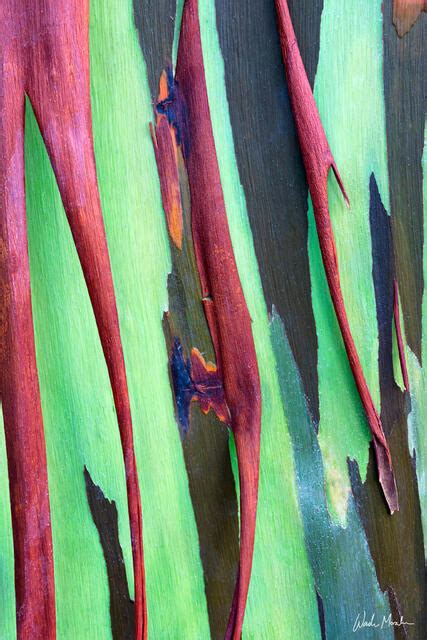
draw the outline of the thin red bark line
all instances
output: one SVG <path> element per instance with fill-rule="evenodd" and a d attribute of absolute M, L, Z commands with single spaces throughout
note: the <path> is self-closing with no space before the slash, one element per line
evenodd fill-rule
<path fill-rule="evenodd" d="M 310 193 L 324 268 L 333 304 L 351 369 L 368 420 L 373 440 L 380 482 L 391 513 L 399 509 L 397 491 L 390 453 L 381 422 L 365 379 L 356 347 L 351 333 L 341 288 L 337 255 L 332 225 L 329 212 L 327 183 L 329 170 L 332 168 L 347 204 L 348 200 L 343 184 L 327 141 L 326 137 L 302 61 L 286 0 L 275 0 L 282 53 L 293 112 Z"/>
<path fill-rule="evenodd" d="M 31 302 L 29 283 L 28 259 L 24 260 L 19 275 L 19 283 L 11 273 L 11 260 L 7 258 L 4 267 L 7 274 L 3 282 L 9 284 L 11 293 L 7 312 L 8 334 L 6 338 L 6 356 L 2 364 L 4 368 L 1 389 L 8 468 L 15 563 L 15 583 L 18 639 L 31 637 L 53 639 L 55 635 L 55 600 L 53 554 L 45 442 L 35 355 L 34 335 L 26 330 L 32 323 Z M 24 298 L 28 303 L 24 313 L 19 301 Z"/>
<path fill-rule="evenodd" d="M 401 327 L 400 318 L 399 299 L 399 295 L 397 279 L 394 279 L 394 300 L 393 311 L 396 334 L 398 347 L 399 358 L 402 375 L 406 391 L 410 391 L 409 379 L 405 355 L 405 351 Z"/>
<path fill-rule="evenodd" d="M 17 639 L 54 640 L 56 631 L 54 571 L 46 453 L 34 339 L 25 206 L 24 157 L 24 93 L 22 80 L 13 68 L 19 63 L 12 51 L 8 59 L 12 71 L 0 78 L 0 120 L 2 145 L 0 157 L 0 391 L 4 421 L 13 537 Z"/>
<path fill-rule="evenodd" d="M 202 51 L 197 0 L 186 0 L 184 4 L 177 60 L 176 83 L 173 89 L 175 102 L 173 118 L 178 129 L 178 139 L 182 142 L 183 154 L 189 181 L 191 204 L 191 222 L 196 261 L 201 283 L 202 300 L 215 351 L 218 375 L 223 384 L 225 399 L 230 415 L 230 425 L 235 438 L 240 480 L 240 553 L 239 572 L 226 637 L 238 640 L 241 634 L 252 565 L 258 493 L 261 415 L 261 393 L 258 366 L 250 319 L 237 268 L 230 235 L 210 115 Z M 169 100 L 168 108 L 170 117 L 171 104 Z"/>
<path fill-rule="evenodd" d="M 25 92 L 29 96 L 53 167 L 88 289 L 110 377 L 124 457 L 134 571 L 135 599 L 135 637 L 139 640 L 147 638 L 147 619 L 142 534 L 142 520 L 138 478 L 134 449 L 130 406 L 113 283 L 100 202 L 94 157 L 90 100 L 88 27 L 89 23 L 89 0 L 68 0 L 65 12 L 60 0 L 29 0 L 18 14 L 15 0 L 7 0 L 5 9 L 6 23 L 11 31 L 3 41 L 3 30 L 0 43 L 11 73 L 0 79 L 1 116 L 16 112 L 16 103 L 23 103 Z M 9 197 L 4 204 L 7 234 L 2 226 L 2 239 L 9 240 L 11 233 L 26 241 L 26 231 L 22 221 L 25 214 L 24 166 L 22 161 L 12 177 L 13 185 L 0 193 Z M 41 575 L 30 575 L 33 569 L 24 544 L 17 562 L 23 564 L 25 570 L 16 585 L 17 592 L 31 590 L 31 601 L 44 600 L 54 609 L 53 594 L 38 588 Z M 13 121 L 2 117 L 4 123 L 2 135 L 11 140 L 10 157 L 5 157 L 7 171 L 18 150 L 23 159 L 23 136 L 18 137 L 23 128 L 24 109 Z M 19 360 L 16 377 L 10 381 L 12 395 L 21 391 L 20 380 L 28 374 L 29 382 L 37 380 L 35 355 Z M 21 340 L 29 345 L 33 342 L 33 331 L 30 296 L 17 307 L 25 322 Z M 49 633 L 27 632 L 20 623 L 20 610 L 17 611 L 18 640 L 55 638 L 54 614 L 49 623 Z M 12 410 L 19 412 L 29 403 L 29 417 L 41 421 L 37 414 L 37 403 L 29 402 L 37 396 L 25 388 Z M 27 260 L 27 249 L 18 251 L 12 243 L 9 248 L 9 267 L 12 274 Z M 29 477 L 24 474 L 27 490 L 37 495 L 38 477 Z M 27 509 L 20 506 L 18 525 L 28 517 Z M 22 449 L 14 451 L 17 464 L 21 464 Z M 35 533 L 27 528 L 25 544 Z M 45 458 L 41 469 L 47 478 Z M 7 80 L 11 87 L 4 87 Z M 27 371 L 29 361 L 32 369 Z"/>

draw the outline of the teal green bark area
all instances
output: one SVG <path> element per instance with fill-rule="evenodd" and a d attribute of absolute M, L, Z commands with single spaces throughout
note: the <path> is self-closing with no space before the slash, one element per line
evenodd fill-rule
<path fill-rule="evenodd" d="M 329 178 L 329 204 L 337 248 L 342 288 L 350 325 L 367 382 L 379 411 L 378 341 L 375 300 L 372 277 L 372 262 L 369 220 L 369 177 L 374 171 L 384 206 L 389 210 L 385 126 L 382 73 L 382 23 L 381 0 L 351 0 L 345 4 L 337 0 L 325 0 L 321 24 L 320 54 L 315 86 L 315 97 L 328 139 L 351 202 L 351 210 L 347 209 L 332 173 Z M 311 203 L 309 209 L 309 236 L 308 241 L 313 304 L 318 340 L 318 367 L 320 410 L 319 441 L 324 463 L 329 508 L 336 519 L 345 523 L 350 484 L 347 467 L 347 457 L 357 460 L 363 480 L 366 473 L 370 435 L 368 426 L 347 359 L 324 274 Z"/>
<path fill-rule="evenodd" d="M 351 494 L 348 501 L 347 522 L 345 528 L 333 521 L 328 510 L 324 488 L 324 473 L 322 457 L 314 427 L 307 406 L 299 373 L 281 320 L 273 308 L 271 335 L 277 362 L 282 397 L 293 447 L 300 508 L 304 525 L 306 544 L 317 591 L 322 601 L 324 610 L 326 637 L 331 639 L 351 636 L 358 615 L 362 617 L 365 610 L 368 620 L 374 612 L 376 621 L 380 625 L 391 613 L 387 596 L 380 589 L 364 531 Z M 363 637 L 367 639 L 393 638 L 392 627 L 363 629 Z"/>
<path fill-rule="evenodd" d="M 244 196 L 237 169 L 225 87 L 223 63 L 216 28 L 214 2 L 199 2 L 200 23 L 206 76 L 212 122 L 230 230 L 240 277 L 251 317 L 261 379 L 263 405 L 260 478 L 258 513 L 253 569 L 243 633 L 243 638 L 257 640 L 317 639 L 321 638 L 313 579 L 308 561 L 298 503 L 291 444 L 280 395 L 280 389 L 269 331 L 269 322 L 261 285 Z M 235 451 L 231 444 L 231 451 L 236 469 Z"/>
<path fill-rule="evenodd" d="M 406 356 L 410 386 L 411 404 L 411 411 L 408 417 L 408 436 L 410 453 L 415 457 L 423 530 L 425 554 L 427 558 L 427 381 L 424 370 L 427 362 L 427 299 L 426 290 L 424 289 L 422 308 L 422 366 L 410 348 L 406 345 Z M 426 287 L 427 279 L 427 263 L 425 251 L 427 232 L 426 218 L 427 214 L 427 189 L 426 180 L 427 158 L 427 147 L 425 138 L 423 159 L 424 195 L 424 242 L 423 263 L 424 283 Z"/>

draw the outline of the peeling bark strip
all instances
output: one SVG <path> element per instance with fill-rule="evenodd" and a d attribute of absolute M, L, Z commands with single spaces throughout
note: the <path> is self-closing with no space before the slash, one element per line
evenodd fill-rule
<path fill-rule="evenodd" d="M 348 206 L 349 201 L 325 135 L 299 51 L 286 0 L 276 0 L 278 23 L 283 57 L 294 116 L 311 196 L 319 241 L 323 262 L 333 304 L 342 335 L 344 344 L 355 381 L 369 423 L 374 445 L 380 482 L 391 513 L 399 509 L 397 491 L 389 448 L 383 430 L 380 418 L 374 404 L 366 382 L 348 321 L 341 289 L 337 256 L 328 204 L 327 179 L 331 167 Z"/>
<path fill-rule="evenodd" d="M 412 27 L 415 23 L 422 12 L 427 12 L 427 0 L 393 0 L 393 23 L 399 36 L 402 37 L 409 32 Z"/>
<path fill-rule="evenodd" d="M 150 122 L 150 129 L 159 176 L 163 207 L 166 215 L 168 228 L 171 239 L 178 249 L 182 249 L 182 241 L 183 221 L 179 180 L 176 136 L 174 127 L 169 125 L 166 115 L 157 113 L 156 118 L 155 130 Z M 168 81 L 166 72 L 162 72 L 160 81 L 159 102 L 167 99 L 168 91 Z"/>
<path fill-rule="evenodd" d="M 157 112 L 167 115 L 169 121 L 177 130 L 177 140 L 181 143 L 190 186 L 192 231 L 196 259 L 201 285 L 202 299 L 216 354 L 218 377 L 222 380 L 226 402 L 230 416 L 230 425 L 234 435 L 238 459 L 240 491 L 240 558 L 238 575 L 226 635 L 227 640 L 238 640 L 241 634 L 252 565 L 258 491 L 261 416 L 261 394 L 258 368 L 250 318 L 240 282 L 230 237 L 211 122 L 203 62 L 197 0 L 185 0 L 178 51 L 175 85 L 170 77 L 169 96 L 157 105 Z M 193 368 L 197 361 L 192 358 Z"/>
<path fill-rule="evenodd" d="M 55 635 L 55 607 L 53 566 L 45 448 L 34 344 L 25 215 L 24 155 L 23 155 L 25 94 L 29 96 L 51 160 L 90 296 L 110 376 L 124 454 L 134 566 L 136 635 L 137 640 L 147 637 L 141 510 L 127 385 L 111 271 L 99 197 L 93 148 L 89 84 L 89 55 L 88 40 L 89 0 L 23 0 L 6 0 L 2 7 L 0 47 L 4 72 L 0 77 L 0 114 L 2 146 L 0 173 L 1 216 L 0 220 L 1 274 L 3 297 L 7 299 L 3 376 L 1 387 L 8 461 L 14 541 L 18 639 L 53 639 Z"/>

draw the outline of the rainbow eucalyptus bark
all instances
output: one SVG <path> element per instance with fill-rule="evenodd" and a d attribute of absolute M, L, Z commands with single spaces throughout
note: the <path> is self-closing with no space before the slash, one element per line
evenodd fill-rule
<path fill-rule="evenodd" d="M 222 383 L 227 410 L 222 416 L 231 426 L 236 444 L 239 472 L 240 494 L 240 551 L 239 570 L 226 635 L 227 639 L 239 640 L 241 634 L 251 573 L 255 531 L 259 472 L 261 412 L 261 393 L 257 361 L 250 318 L 239 277 L 230 236 L 210 115 L 202 53 L 197 0 L 185 0 L 178 51 L 175 83 L 169 72 L 169 92 L 167 98 L 157 104 L 158 114 L 166 115 L 171 127 L 175 128 L 177 141 L 182 147 L 190 188 L 192 234 L 204 308 L 215 351 L 218 376 Z M 200 370 L 202 362 L 192 352 L 192 362 L 198 390 L 209 387 L 209 376 L 204 376 Z M 205 398 L 205 409 L 216 404 L 218 400 Z"/>
<path fill-rule="evenodd" d="M 29 96 L 52 163 L 92 303 L 112 386 L 124 456 L 134 568 L 135 592 L 136 638 L 146 638 L 147 632 L 141 510 L 128 392 L 111 271 L 98 190 L 93 147 L 90 102 L 88 32 L 89 0 L 4 0 L 1 10 L 0 40 L 2 61 L 0 84 L 1 150 L 0 183 L 1 215 L 0 219 L 2 368 L 1 390 L 7 450 L 14 543 L 18 639 L 55 637 L 54 578 L 45 447 L 34 344 L 26 231 L 24 169 L 24 128 L 25 94 Z"/>
<path fill-rule="evenodd" d="M 376 409 L 365 379 L 356 347 L 351 332 L 346 312 L 341 288 L 337 255 L 332 225 L 329 212 L 327 182 L 331 166 L 347 204 L 349 203 L 341 178 L 328 144 L 300 54 L 286 0 L 275 0 L 282 53 L 286 74 L 290 98 L 307 178 L 325 272 L 332 300 L 350 365 L 359 394 L 370 426 L 376 458 L 380 483 L 391 514 L 399 508 L 397 491 L 390 452 L 384 433 L 380 418 Z"/>

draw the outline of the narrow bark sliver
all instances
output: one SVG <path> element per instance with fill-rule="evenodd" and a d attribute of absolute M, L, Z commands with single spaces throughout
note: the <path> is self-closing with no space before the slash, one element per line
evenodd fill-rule
<path fill-rule="evenodd" d="M 275 0 L 282 55 L 285 68 L 291 104 L 312 202 L 314 215 L 323 263 L 332 301 L 340 328 L 347 355 L 360 398 L 364 408 L 372 435 L 380 483 L 391 514 L 399 508 L 397 490 L 390 452 L 381 421 L 365 379 L 359 357 L 350 328 L 342 294 L 336 248 L 329 210 L 327 182 L 331 167 L 348 206 L 349 201 L 326 137 L 301 57 L 286 0 Z"/>
<path fill-rule="evenodd" d="M 164 97 L 164 80 L 168 81 L 168 95 L 157 104 L 156 127 L 152 137 L 156 148 L 156 136 L 166 136 L 166 131 L 161 119 L 168 118 L 169 133 L 181 146 L 190 186 L 192 236 L 201 286 L 202 302 L 212 338 L 216 359 L 216 373 L 223 387 L 228 413 L 222 416 L 229 424 L 235 439 L 239 471 L 240 501 L 240 554 L 238 575 L 226 635 L 226 640 L 238 640 L 241 635 L 252 566 L 258 493 L 261 418 L 261 392 L 257 360 L 250 318 L 239 277 L 230 235 L 210 115 L 202 51 L 197 0 L 185 0 L 178 51 L 175 80 L 169 70 L 162 78 L 160 96 Z M 166 159 L 166 166 L 162 166 L 162 158 L 156 153 L 160 174 L 173 175 Z M 200 368 L 203 361 L 192 353 L 193 367 Z M 172 240 L 174 233 L 167 215 Z M 215 410 L 216 402 L 213 398 L 210 404 Z M 213 374 L 212 367 L 207 367 L 207 373 Z M 164 203 L 169 201 L 164 192 Z M 205 397 L 205 407 L 210 401 Z M 195 376 L 200 378 L 200 369 Z"/>

